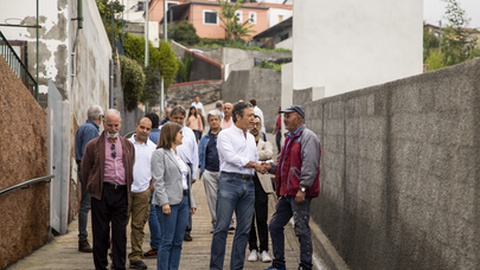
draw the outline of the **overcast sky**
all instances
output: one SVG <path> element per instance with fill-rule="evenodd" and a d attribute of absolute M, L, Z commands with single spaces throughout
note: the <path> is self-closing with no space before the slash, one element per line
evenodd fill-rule
<path fill-rule="evenodd" d="M 423 9 L 424 17 L 424 21 L 429 24 L 438 25 L 438 21 L 441 20 L 446 21 L 443 17 L 445 13 L 445 8 L 446 4 L 441 0 L 423 0 L 424 6 L 424 11 Z M 460 5 L 466 12 L 466 16 L 471 19 L 469 27 L 474 28 L 480 28 L 480 0 L 457 0 Z"/>

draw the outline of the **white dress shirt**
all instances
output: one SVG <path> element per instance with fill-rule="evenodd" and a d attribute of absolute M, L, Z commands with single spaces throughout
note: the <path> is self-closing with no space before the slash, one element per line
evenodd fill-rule
<path fill-rule="evenodd" d="M 253 135 L 246 131 L 246 138 L 245 133 L 234 124 L 230 128 L 222 130 L 219 134 L 217 140 L 217 148 L 220 164 L 220 171 L 243 174 L 254 175 L 254 168 L 243 168 L 250 161 L 258 162 L 258 156 L 255 140 Z"/>
<path fill-rule="evenodd" d="M 198 103 L 194 101 L 194 102 L 191 103 L 191 106 L 193 106 L 197 109 L 200 109 L 202 112 L 202 117 L 206 117 L 207 116 L 202 102 L 198 102 Z"/>
<path fill-rule="evenodd" d="M 156 146 L 151 140 L 147 140 L 146 143 L 141 144 L 133 138 L 137 135 L 133 135 L 129 140 L 132 142 L 135 148 L 135 161 L 133 171 L 133 182 L 131 188 L 131 193 L 140 193 L 145 191 L 149 188 L 150 182 L 152 178 L 151 167 L 151 160 L 152 154 L 155 150 Z"/>
<path fill-rule="evenodd" d="M 192 179 L 196 179 L 199 161 L 198 152 L 198 146 L 195 134 L 189 127 L 182 127 L 183 140 L 181 145 L 177 146 L 176 150 L 177 150 L 178 154 L 186 164 L 191 164 L 192 168 Z"/>

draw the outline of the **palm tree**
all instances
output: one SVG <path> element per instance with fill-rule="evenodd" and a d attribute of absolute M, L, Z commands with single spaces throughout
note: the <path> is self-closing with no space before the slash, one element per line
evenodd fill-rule
<path fill-rule="evenodd" d="M 253 32 L 251 29 L 252 25 L 250 23 L 250 19 L 242 23 L 239 23 L 235 12 L 239 9 L 243 2 L 243 0 L 239 0 L 233 4 L 231 4 L 226 0 L 218 0 L 221 10 L 219 14 L 220 19 L 222 23 L 222 27 L 225 31 L 225 38 L 229 43 L 234 40 L 241 40 L 242 38 L 250 36 L 249 34 Z"/>

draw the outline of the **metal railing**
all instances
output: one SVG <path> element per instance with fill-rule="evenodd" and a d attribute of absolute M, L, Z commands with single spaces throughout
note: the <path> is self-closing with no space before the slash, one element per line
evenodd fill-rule
<path fill-rule="evenodd" d="M 19 188 L 25 189 L 30 187 L 30 185 L 42 182 L 51 182 L 51 179 L 54 178 L 54 175 L 49 175 L 41 177 L 32 179 L 31 179 L 15 185 L 11 187 L 1 190 L 0 191 L 0 196 Z"/>
<path fill-rule="evenodd" d="M 24 64 L 21 59 L 17 54 L 6 38 L 0 30 L 0 54 L 6 61 L 19 78 L 34 96 L 35 91 L 38 86 L 36 81 L 33 76 L 29 73 L 28 69 Z"/>

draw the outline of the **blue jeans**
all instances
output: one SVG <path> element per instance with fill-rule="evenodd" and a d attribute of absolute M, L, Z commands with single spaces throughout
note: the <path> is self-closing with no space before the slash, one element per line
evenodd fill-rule
<path fill-rule="evenodd" d="M 243 269 L 245 257 L 245 252 L 254 211 L 255 192 L 253 179 L 242 179 L 235 174 L 221 172 L 218 183 L 216 213 L 216 219 L 211 248 L 210 269 L 223 269 L 224 258 L 225 254 L 226 240 L 232 217 L 234 210 L 237 218 L 237 226 L 232 246 L 230 270 Z"/>
<path fill-rule="evenodd" d="M 90 195 L 87 190 L 86 186 L 80 181 L 81 174 L 80 167 L 78 167 L 77 172 L 78 179 L 81 183 L 81 202 L 78 217 L 79 240 L 87 240 L 88 236 L 87 230 L 88 216 L 88 212 L 90 211 L 91 207 L 91 199 Z"/>
<path fill-rule="evenodd" d="M 310 211 L 311 197 L 306 197 L 304 204 L 296 204 L 294 196 L 284 196 L 279 198 L 275 208 L 275 211 L 270 221 L 269 229 L 272 241 L 273 255 L 274 255 L 273 266 L 280 268 L 285 265 L 284 232 L 284 228 L 293 215 L 295 225 L 294 228 L 295 233 L 299 240 L 300 248 L 300 265 L 304 267 L 304 269 L 312 269 L 312 254 L 313 250 L 311 236 L 311 232 L 308 224 L 309 220 Z"/>
<path fill-rule="evenodd" d="M 157 216 L 157 211 L 155 205 L 151 204 L 153 205 L 150 205 L 150 212 L 148 220 L 149 227 L 150 233 L 150 245 L 152 250 L 158 250 L 160 245 L 161 238 L 160 236 L 161 234 L 161 230 L 160 226 L 159 219 Z M 152 201 L 153 193 L 152 191 L 150 198 L 150 202 Z"/>
<path fill-rule="evenodd" d="M 161 206 L 156 206 L 157 215 L 161 226 L 161 241 L 157 256 L 157 270 L 174 270 L 179 268 L 180 259 L 183 241 L 187 223 L 190 212 L 188 201 L 188 197 L 184 196 L 181 202 L 176 205 L 170 205 L 171 211 L 171 215 L 165 215 L 162 211 Z"/>

